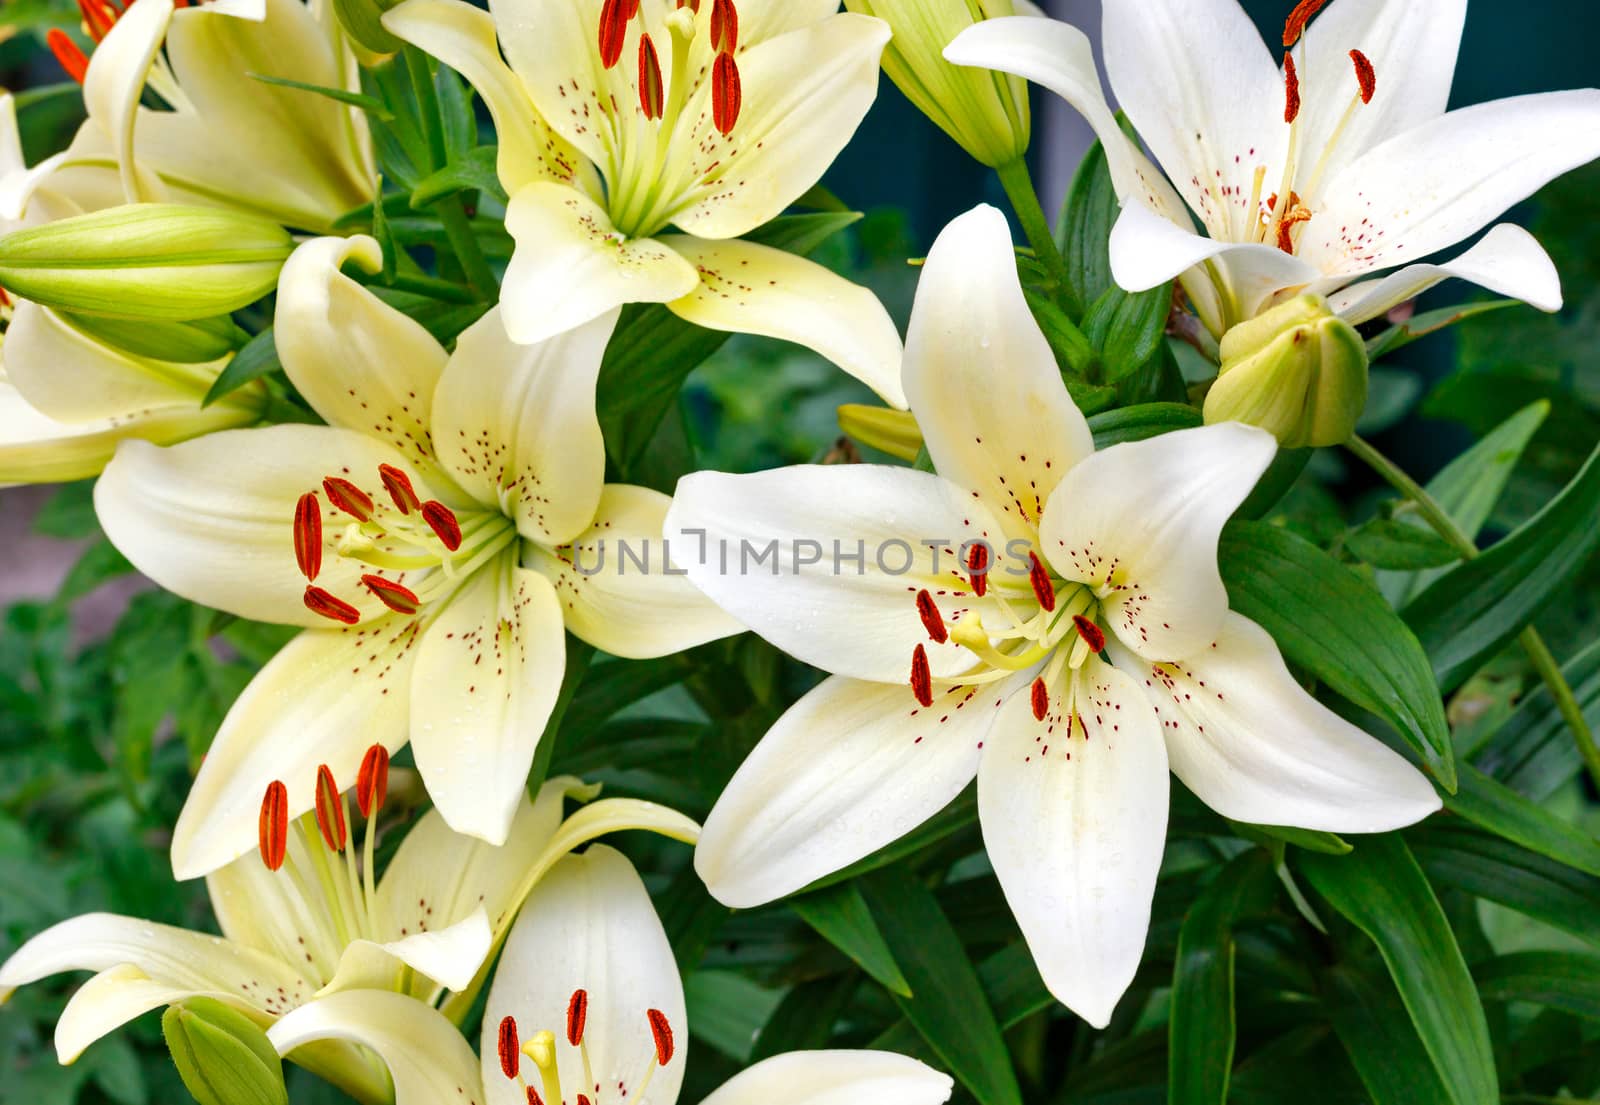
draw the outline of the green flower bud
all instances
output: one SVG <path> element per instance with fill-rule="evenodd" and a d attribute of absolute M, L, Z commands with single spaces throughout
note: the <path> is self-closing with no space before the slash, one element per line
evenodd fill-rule
<path fill-rule="evenodd" d="M 166 204 L 124 205 L 13 232 L 0 239 L 0 286 L 37 303 L 71 312 L 141 320 L 187 321 L 224 315 L 255 301 L 274 289 L 281 268 L 295 246 L 288 232 L 271 220 L 222 209 Z"/>
<path fill-rule="evenodd" d="M 61 316 L 74 328 L 98 342 L 136 356 L 182 364 L 204 364 L 227 357 L 249 341 L 250 336 L 226 316 L 183 322 L 156 322 L 115 318 L 107 316 L 65 313 Z"/>
<path fill-rule="evenodd" d="M 979 161 L 994 168 L 1015 161 L 1025 153 L 1030 143 L 1030 120 L 1027 84 L 1020 78 L 946 62 L 942 52 L 960 32 L 982 20 L 1017 14 L 1013 0 L 844 0 L 849 11 L 884 19 L 894 34 L 882 57 L 882 68 L 907 99 Z"/>
<path fill-rule="evenodd" d="M 1365 406 L 1368 386 L 1368 359 L 1365 344 L 1353 327 L 1335 315 L 1321 295 L 1304 294 L 1226 332 L 1221 343 L 1221 373 L 1207 395 L 1203 412 L 1207 423 L 1238 421 L 1271 431 L 1284 448 L 1331 446 L 1348 441 Z"/>
<path fill-rule="evenodd" d="M 383 14 L 395 5 L 395 0 L 333 0 L 333 9 L 342 27 L 359 48 L 371 55 L 386 56 L 399 51 L 405 44 L 385 28 L 381 21 Z"/>
<path fill-rule="evenodd" d="M 843 433 L 861 443 L 907 461 L 915 461 L 923 448 L 923 435 L 912 413 L 884 407 L 845 403 L 837 408 L 838 425 Z"/>
<path fill-rule="evenodd" d="M 163 1033 L 182 1081 L 200 1105 L 288 1105 L 281 1060 L 262 1029 L 242 1012 L 216 999 L 200 997 L 169 1007 L 162 1020 Z"/>

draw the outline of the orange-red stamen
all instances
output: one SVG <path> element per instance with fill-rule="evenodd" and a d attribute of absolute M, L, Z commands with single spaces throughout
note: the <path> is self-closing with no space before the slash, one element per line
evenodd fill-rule
<path fill-rule="evenodd" d="M 730 134 L 737 122 L 742 106 L 742 83 L 737 63 L 730 52 L 723 52 L 718 55 L 714 62 L 712 74 L 712 92 L 713 122 L 719 132 L 725 136 Z"/>
<path fill-rule="evenodd" d="M 102 41 L 114 25 L 118 17 L 118 11 L 95 0 L 78 0 L 78 6 L 88 32 L 96 43 Z"/>
<path fill-rule="evenodd" d="M 1031 688 L 1031 705 L 1033 714 L 1036 720 L 1044 720 L 1049 708 L 1049 692 L 1043 677 L 1035 678 Z"/>
<path fill-rule="evenodd" d="M 500 1021 L 497 1038 L 497 1050 L 502 1073 L 508 1079 L 516 1079 L 520 1072 L 520 1057 L 518 1029 L 514 1017 L 506 1016 Z"/>
<path fill-rule="evenodd" d="M 614 67 L 620 59 L 624 48 L 631 9 L 636 10 L 637 4 L 629 0 L 605 0 L 601 13 L 598 36 L 598 46 L 603 66 L 608 69 Z"/>
<path fill-rule="evenodd" d="M 1283 45 L 1286 49 L 1295 45 L 1303 34 L 1308 24 L 1326 4 L 1328 0 L 1300 0 L 1286 21 L 1283 39 Z"/>
<path fill-rule="evenodd" d="M 1364 53 L 1354 48 L 1350 53 L 1360 87 L 1361 97 L 1364 104 L 1370 104 L 1376 92 L 1376 74 L 1374 66 Z"/>
<path fill-rule="evenodd" d="M 658 56 L 649 34 L 642 34 L 639 41 L 638 60 L 639 73 L 638 85 L 641 107 L 647 119 L 652 120 L 660 118 L 664 110 L 664 85 Z"/>
<path fill-rule="evenodd" d="M 1079 635 L 1088 645 L 1091 651 L 1095 653 L 1103 652 L 1106 646 L 1106 641 L 1104 633 L 1093 621 L 1081 615 L 1075 615 L 1073 619 L 1074 625 Z"/>
<path fill-rule="evenodd" d="M 287 841 L 287 788 L 282 781 L 273 781 L 266 789 L 261 808 L 258 829 L 260 854 L 265 865 L 271 871 L 278 871 L 285 861 Z"/>
<path fill-rule="evenodd" d="M 713 49 L 723 53 L 732 54 L 737 52 L 739 28 L 738 16 L 733 0 L 713 0 L 710 22 L 711 42 Z"/>
<path fill-rule="evenodd" d="M 386 800 L 390 758 L 387 750 L 382 744 L 374 744 L 366 751 L 358 773 L 356 793 L 358 806 L 364 818 L 371 818 L 380 810 Z"/>
<path fill-rule="evenodd" d="M 307 492 L 301 496 L 297 504 L 293 529 L 293 542 L 297 564 L 302 574 L 310 581 L 314 581 L 320 572 L 323 550 L 323 540 L 321 510 L 320 502 L 315 492 Z"/>
<path fill-rule="evenodd" d="M 315 614 L 348 625 L 357 624 L 360 620 L 360 612 L 356 607 L 340 599 L 323 589 L 315 586 L 308 586 L 303 597 L 304 606 Z"/>
<path fill-rule="evenodd" d="M 391 465 L 384 464 L 379 466 L 380 478 L 394 503 L 401 512 L 408 515 L 414 510 L 420 509 L 421 503 L 409 478 L 402 470 Z"/>
<path fill-rule="evenodd" d="M 932 691 L 931 672 L 925 648 L 921 643 L 914 648 L 910 677 L 910 685 L 918 702 L 924 707 L 931 706 L 933 699 Z"/>
<path fill-rule="evenodd" d="M 431 500 L 422 505 L 421 512 L 426 523 L 448 550 L 453 552 L 459 549 L 462 543 L 462 533 L 460 525 L 454 513 L 448 507 L 437 501 Z"/>
<path fill-rule="evenodd" d="M 530 1085 L 525 1087 L 526 1091 L 526 1105 L 544 1105 L 542 1098 L 534 1087 Z"/>
<path fill-rule="evenodd" d="M 373 499 L 350 481 L 336 477 L 326 477 L 323 482 L 323 489 L 330 501 L 336 508 L 360 521 L 368 521 L 372 516 L 375 505 Z"/>
<path fill-rule="evenodd" d="M 569 1044 L 574 1047 L 581 1045 L 586 1025 L 588 1005 L 588 996 L 586 990 L 578 989 L 572 995 L 569 1002 L 566 1031 Z"/>
<path fill-rule="evenodd" d="M 922 622 L 931 639 L 937 643 L 945 643 L 948 639 L 948 633 L 939 610 L 929 591 L 923 588 L 918 594 L 916 600 L 917 609 Z"/>
<path fill-rule="evenodd" d="M 1292 124 L 1297 120 L 1302 104 L 1298 74 L 1292 55 L 1285 53 L 1284 58 L 1286 92 L 1285 123 Z"/>
<path fill-rule="evenodd" d="M 655 1046 L 658 1065 L 664 1066 L 669 1063 L 674 1053 L 674 1037 L 668 1018 L 660 1010 L 652 1008 L 646 1011 Z"/>
<path fill-rule="evenodd" d="M 318 767 L 315 801 L 315 815 L 324 842 L 331 851 L 342 852 L 348 839 L 344 805 L 330 768 L 325 764 Z"/>
<path fill-rule="evenodd" d="M 987 589 L 987 574 L 989 567 L 989 548 L 981 542 L 970 546 L 967 558 L 967 568 L 973 591 L 979 597 L 984 597 Z"/>
<path fill-rule="evenodd" d="M 1036 552 L 1029 550 L 1030 564 L 1030 582 L 1039 606 L 1047 613 L 1054 611 L 1056 604 L 1056 595 L 1048 573 Z"/>
<path fill-rule="evenodd" d="M 58 62 L 74 81 L 80 84 L 84 82 L 88 67 L 88 58 L 72 39 L 61 28 L 51 28 L 47 34 L 47 44 Z"/>
<path fill-rule="evenodd" d="M 374 574 L 365 574 L 360 578 L 368 590 L 388 608 L 403 615 L 415 615 L 420 609 L 422 604 L 420 598 L 408 588 L 396 582 Z"/>

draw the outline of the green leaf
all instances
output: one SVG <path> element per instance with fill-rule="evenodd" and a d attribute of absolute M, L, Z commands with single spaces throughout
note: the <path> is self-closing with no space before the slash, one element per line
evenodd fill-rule
<path fill-rule="evenodd" d="M 1542 684 L 1522 699 L 1517 708 L 1475 757 L 1476 765 L 1515 791 L 1537 802 L 1549 798 L 1582 770 L 1584 766 L 1565 721 L 1547 687 Z M 1591 728 L 1600 728 L 1600 641 L 1596 641 L 1563 666 L 1562 672 Z"/>
<path fill-rule="evenodd" d="M 928 889 L 904 868 L 886 868 L 861 881 L 864 895 L 916 997 L 894 997 L 898 1005 L 948 1070 L 969 1090 L 981 1105 L 1022 1105 L 1021 1093 L 1000 1028 L 961 941 Z"/>
<path fill-rule="evenodd" d="M 474 148 L 422 180 L 411 192 L 410 205 L 413 209 L 421 210 L 445 198 L 463 191 L 473 190 L 485 192 L 505 202 L 507 197 L 498 177 L 496 166 L 498 151 L 493 145 Z"/>
<path fill-rule="evenodd" d="M 860 983 L 860 975 L 854 971 L 798 984 L 786 994 L 763 1026 L 746 1061 L 752 1064 L 779 1054 L 797 1051 L 822 1049 L 829 1043 L 835 1023 L 845 1014 Z"/>
<path fill-rule="evenodd" d="M 265 74 L 249 73 L 249 77 L 262 83 L 307 92 L 357 108 L 368 114 L 375 121 L 385 123 L 394 122 L 394 116 L 381 100 L 375 97 L 337 88 L 323 86 Z"/>
<path fill-rule="evenodd" d="M 1524 408 L 1487 434 L 1483 439 L 1444 468 L 1426 486 L 1426 490 L 1465 534 L 1475 539 L 1487 521 L 1525 449 L 1549 413 L 1549 402 L 1539 401 Z M 1402 609 L 1441 573 L 1435 572 L 1378 573 L 1380 589 L 1396 609 Z M 1426 522 L 1412 515 L 1401 515 L 1410 525 L 1427 529 Z"/>
<path fill-rule="evenodd" d="M 98 535 L 100 530 L 93 503 L 94 480 L 84 480 L 59 486 L 34 517 L 32 530 L 37 535 L 66 539 L 75 539 Z"/>
<path fill-rule="evenodd" d="M 233 357 L 219 374 L 202 401 L 202 406 L 207 406 L 258 379 L 283 370 L 277 352 L 272 328 L 268 327 L 254 337 Z"/>
<path fill-rule="evenodd" d="M 1418 315 L 1379 334 L 1367 342 L 1368 356 L 1374 361 L 1387 354 L 1455 324 L 1477 316 L 1511 307 L 1524 306 L 1519 300 L 1505 299 L 1450 307 Z"/>
<path fill-rule="evenodd" d="M 1565 951 L 1529 951 L 1497 957 L 1478 966 L 1474 972 L 1482 1000 L 1531 1002 L 1558 1009 L 1593 1020 L 1600 1020 L 1600 956 L 1588 953 Z"/>
<path fill-rule="evenodd" d="M 719 970 L 702 970 L 687 973 L 684 986 L 689 1026 L 695 1038 L 741 1064 L 748 1062 L 752 1047 L 762 1027 L 776 1010 L 782 997 L 735 972 Z"/>
<path fill-rule="evenodd" d="M 1430 657 L 1442 691 L 1454 689 L 1509 642 L 1570 584 L 1600 546 L 1600 528 L 1594 521 L 1600 514 L 1600 449 L 1596 448 L 1581 471 L 1557 498 L 1517 530 L 1476 559 L 1450 569 L 1407 606 L 1404 616 Z"/>
<path fill-rule="evenodd" d="M 892 993 L 905 997 L 913 997 L 910 986 L 897 964 L 856 883 L 844 883 L 792 899 L 789 904 L 813 929 Z"/>
<path fill-rule="evenodd" d="M 1058 230 L 1068 277 L 1068 285 L 1063 291 L 1066 309 L 1074 316 L 1082 316 L 1089 306 L 1115 285 L 1110 271 L 1109 236 L 1121 209 L 1102 145 L 1097 140 L 1080 163 L 1067 194 L 1058 224 Z"/>
<path fill-rule="evenodd" d="M 1269 826 L 1239 822 L 1229 819 L 1225 822 L 1243 839 L 1250 840 L 1276 850 L 1279 844 L 1290 844 L 1308 850 L 1330 855 L 1344 855 L 1353 850 L 1353 846 L 1334 833 L 1286 826 Z"/>
<path fill-rule="evenodd" d="M 1600 877 L 1600 840 L 1532 802 L 1468 764 L 1459 766 L 1460 789 L 1446 800 L 1446 807 L 1453 813 L 1497 835 L 1565 865 Z"/>
<path fill-rule="evenodd" d="M 1233 930 L 1237 921 L 1269 910 L 1275 897 L 1276 883 L 1271 857 L 1259 850 L 1252 850 L 1229 862 L 1194 903 L 1182 923 L 1173 980 L 1169 1052 L 1169 1102 L 1173 1105 L 1222 1105 L 1226 1102 L 1236 1040 Z"/>
<path fill-rule="evenodd" d="M 225 357 L 249 341 L 250 336 L 227 316 L 184 322 L 121 319 L 104 316 L 76 314 L 63 311 L 57 313 L 75 328 L 99 342 L 140 357 L 182 364 L 200 364 Z"/>
<path fill-rule="evenodd" d="M 1499 1090 L 1489 1032 L 1477 992 L 1449 924 L 1420 866 L 1397 835 L 1367 836 L 1353 854 L 1336 858 L 1302 852 L 1296 865 L 1317 892 L 1375 943 L 1425 1048 L 1456 1105 L 1497 1105 Z"/>
<path fill-rule="evenodd" d="M 93 543 L 79 556 L 55 596 L 55 602 L 67 603 L 87 594 L 109 580 L 135 573 L 134 567 L 107 539 L 101 538 Z"/>
<path fill-rule="evenodd" d="M 1150 361 L 1161 348 L 1171 307 L 1171 284 L 1139 293 L 1129 293 L 1114 287 L 1107 290 L 1092 304 L 1084 319 L 1082 330 L 1092 347 L 1099 352 L 1106 383 L 1115 383 L 1130 376 Z"/>
<path fill-rule="evenodd" d="M 1357 559 L 1378 568 L 1396 570 L 1414 570 L 1443 567 L 1461 560 L 1463 555 L 1452 545 L 1430 529 L 1424 529 L 1397 518 L 1380 518 L 1371 520 L 1349 533 L 1344 542 L 1346 549 Z"/>
<path fill-rule="evenodd" d="M 1392 983 L 1348 966 L 1335 966 L 1322 974 L 1325 1004 L 1341 1043 L 1376 1105 L 1451 1105 L 1452 1099 L 1435 1068 Z"/>
<path fill-rule="evenodd" d="M 1389 722 L 1422 757 L 1440 785 L 1453 792 L 1456 782 L 1453 748 L 1443 708 L 1427 659 L 1408 627 L 1370 586 L 1314 545 L 1279 527 L 1253 522 L 1233 522 L 1223 531 L 1218 560 L 1235 610 L 1268 630 L 1288 660 L 1314 674 L 1344 698 Z"/>
<path fill-rule="evenodd" d="M 1201 412 L 1195 408 L 1184 404 L 1170 403 L 1150 403 L 1109 411 L 1091 416 L 1088 420 L 1097 450 L 1123 443 L 1143 440 L 1176 430 L 1198 427 L 1203 423 Z"/>
<path fill-rule="evenodd" d="M 1029 308 L 1051 348 L 1061 369 L 1081 377 L 1096 360 L 1096 351 L 1084 334 L 1065 312 L 1049 297 L 1024 286 L 1024 292 Z"/>

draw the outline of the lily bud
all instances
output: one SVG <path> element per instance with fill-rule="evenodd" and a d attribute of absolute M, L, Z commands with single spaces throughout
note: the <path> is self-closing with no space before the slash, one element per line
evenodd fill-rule
<path fill-rule="evenodd" d="M 263 1030 L 240 1011 L 219 1000 L 201 997 L 169 1007 L 162 1020 L 163 1035 L 182 1080 L 199 1105 L 287 1105 L 288 1098 L 280 1059 Z"/>
<path fill-rule="evenodd" d="M 98 342 L 131 355 L 181 364 L 204 364 L 228 357 L 246 344 L 251 337 L 226 316 L 183 322 L 157 322 L 68 313 L 62 317 L 75 329 Z"/>
<path fill-rule="evenodd" d="M 392 0 L 333 0 L 333 9 L 341 26 L 357 46 L 368 53 L 380 57 L 398 52 L 405 44 L 382 26 L 382 15 L 396 4 Z"/>
<path fill-rule="evenodd" d="M 837 411 L 838 423 L 842 432 L 856 441 L 906 461 L 915 461 L 923 448 L 923 435 L 912 412 L 860 404 L 842 404 Z"/>
<path fill-rule="evenodd" d="M 220 316 L 253 303 L 275 287 L 281 267 L 295 246 L 287 231 L 267 219 L 221 209 L 168 204 L 135 204 L 117 207 L 17 231 L 0 238 L 0 286 L 37 303 L 75 313 L 144 320 L 189 321 Z"/>
<path fill-rule="evenodd" d="M 1365 345 L 1353 327 L 1334 314 L 1323 297 L 1305 293 L 1229 330 L 1221 340 L 1221 373 L 1205 399 L 1204 414 L 1206 423 L 1237 421 L 1267 429 L 1286 448 L 1333 446 L 1348 441 L 1365 406 L 1368 386 L 1368 358 Z"/>
<path fill-rule="evenodd" d="M 914 105 L 979 161 L 994 168 L 1015 161 L 1027 151 L 1030 139 L 1030 118 L 1027 85 L 1021 78 L 954 64 L 944 59 L 943 51 L 960 32 L 982 20 L 1019 14 L 1014 0 L 844 0 L 850 11 L 879 18 L 889 23 L 894 35 L 882 57 L 882 69 Z"/>

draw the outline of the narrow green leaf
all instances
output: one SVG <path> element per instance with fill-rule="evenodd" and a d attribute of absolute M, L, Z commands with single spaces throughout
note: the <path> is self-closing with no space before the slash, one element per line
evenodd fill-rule
<path fill-rule="evenodd" d="M 1267 517 L 1297 483 L 1307 467 L 1316 450 L 1309 449 L 1279 449 L 1272 462 L 1255 487 L 1236 513 L 1235 517 L 1244 520 L 1259 520 Z"/>
<path fill-rule="evenodd" d="M 1519 300 L 1503 299 L 1441 309 L 1419 315 L 1380 333 L 1367 343 L 1369 358 L 1374 361 L 1385 355 L 1448 327 L 1477 316 L 1511 307 L 1524 306 Z"/>
<path fill-rule="evenodd" d="M 1600 1020 L 1600 956 L 1588 953 L 1565 951 L 1529 951 L 1497 957 L 1478 966 L 1474 972 L 1484 1001 L 1518 1001 L 1534 1003 L 1558 1009 L 1593 1020 Z"/>
<path fill-rule="evenodd" d="M 1058 224 L 1058 232 L 1068 275 L 1068 286 L 1063 290 L 1067 309 L 1073 316 L 1082 316 L 1090 304 L 1115 285 L 1110 272 L 1109 236 L 1121 209 L 1103 148 L 1097 140 L 1081 162 L 1067 194 Z"/>
<path fill-rule="evenodd" d="M 472 190 L 485 192 L 505 203 L 507 196 L 499 180 L 496 166 L 498 151 L 495 146 L 480 146 L 467 152 L 425 178 L 412 190 L 409 203 L 412 209 L 420 210 L 459 192 Z"/>
<path fill-rule="evenodd" d="M 1426 1050 L 1456 1105 L 1497 1105 L 1499 1089 L 1489 1032 L 1477 992 L 1449 924 L 1421 868 L 1397 834 L 1366 837 L 1351 855 L 1335 858 L 1309 853 L 1300 853 L 1296 864 L 1314 889 L 1376 944 Z"/>
<path fill-rule="evenodd" d="M 264 376 L 281 371 L 282 367 L 276 350 L 272 328 L 268 327 L 254 337 L 233 357 L 219 374 L 202 401 L 202 406 L 206 406 Z"/>
<path fill-rule="evenodd" d="M 1171 285 L 1164 285 L 1146 292 L 1129 293 L 1115 287 L 1107 290 L 1093 303 L 1084 319 L 1082 330 L 1092 347 L 1099 351 L 1106 383 L 1115 383 L 1128 377 L 1145 365 L 1160 349 L 1171 308 Z"/>
<path fill-rule="evenodd" d="M 916 997 L 894 997 L 898 1005 L 949 1071 L 971 1092 L 981 1105 L 1022 1105 L 1021 1093 L 1001 1031 L 964 947 L 931 893 L 908 870 L 900 867 L 882 869 L 862 881 L 863 893 Z"/>
<path fill-rule="evenodd" d="M 183 364 L 198 364 L 223 358 L 249 342 L 251 336 L 227 316 L 184 322 L 120 319 L 107 316 L 85 315 L 59 311 L 59 315 L 76 329 L 103 343 L 140 357 Z"/>
<path fill-rule="evenodd" d="M 1150 403 L 1109 411 L 1091 416 L 1088 420 L 1098 450 L 1118 444 L 1148 439 L 1170 431 L 1201 426 L 1203 419 L 1200 411 L 1188 405 L 1175 403 Z"/>
<path fill-rule="evenodd" d="M 762 1027 L 776 1010 L 782 999 L 781 993 L 766 989 L 737 972 L 720 970 L 699 970 L 686 974 L 684 986 L 689 1026 L 695 1038 L 742 1065 L 748 1062 L 753 1045 Z"/>
<path fill-rule="evenodd" d="M 1353 850 L 1353 846 L 1335 834 L 1323 831 L 1309 830 L 1286 826 L 1269 826 L 1237 822 L 1230 819 L 1226 823 L 1242 838 L 1271 847 L 1280 844 L 1290 844 L 1308 850 L 1330 855 L 1344 855 Z"/>
<path fill-rule="evenodd" d="M 1271 857 L 1254 848 L 1228 863 L 1200 896 L 1183 920 L 1174 970 L 1168 1060 L 1170 1105 L 1222 1105 L 1226 1102 L 1236 1040 L 1233 928 L 1238 920 L 1269 910 L 1277 889 Z"/>
<path fill-rule="evenodd" d="M 1600 450 L 1598 446 L 1574 480 L 1541 512 L 1477 559 L 1460 564 L 1442 575 L 1406 608 L 1405 617 L 1432 661 L 1442 691 L 1453 690 L 1530 624 L 1546 606 L 1565 590 L 1600 547 L 1600 528 L 1594 521 L 1600 514 Z"/>
<path fill-rule="evenodd" d="M 746 1061 L 752 1064 L 779 1054 L 797 1051 L 824 1049 L 831 1040 L 834 1025 L 846 1012 L 853 996 L 860 985 L 860 975 L 853 970 L 842 974 L 800 983 L 786 994 L 763 1026 Z"/>
<path fill-rule="evenodd" d="M 1082 376 L 1095 361 L 1096 351 L 1084 334 L 1065 312 L 1049 297 L 1025 286 L 1024 292 L 1029 308 L 1056 357 L 1058 366 L 1064 371 Z"/>
<path fill-rule="evenodd" d="M 318 85 L 270 75 L 250 73 L 249 77 L 262 83 L 307 92 L 357 108 L 368 114 L 375 121 L 386 123 L 394 122 L 394 116 L 379 98 L 342 89 Z"/>
<path fill-rule="evenodd" d="M 1326 1006 L 1341 1043 L 1372 1098 L 1372 1105 L 1451 1105 L 1452 1100 L 1391 982 L 1350 967 L 1337 965 L 1322 974 Z"/>
<path fill-rule="evenodd" d="M 790 903 L 796 913 L 820 935 L 859 966 L 870 976 L 891 992 L 903 997 L 913 997 L 910 986 L 895 960 L 858 886 L 852 882 L 837 885 L 792 899 Z"/>
<path fill-rule="evenodd" d="M 1349 533 L 1344 542 L 1345 548 L 1358 560 L 1382 569 L 1410 571 L 1448 566 L 1462 559 L 1462 554 L 1436 533 L 1395 518 L 1379 518 L 1371 520 Z"/>
<path fill-rule="evenodd" d="M 1523 698 L 1515 711 L 1474 758 L 1479 767 L 1515 791 L 1536 802 L 1546 800 L 1579 773 L 1584 767 L 1564 718 L 1547 688 L 1542 684 Z M 1562 671 L 1591 727 L 1600 729 L 1600 641 L 1596 641 L 1563 666 Z"/>
<path fill-rule="evenodd" d="M 1459 766 L 1460 789 L 1446 800 L 1446 807 L 1453 813 L 1495 834 L 1558 862 L 1600 877 L 1600 840 L 1576 826 L 1553 814 L 1468 764 Z"/>
<path fill-rule="evenodd" d="M 1441 700 L 1424 653 L 1408 627 L 1370 586 L 1314 545 L 1281 528 L 1254 522 L 1233 522 L 1223 532 L 1218 559 L 1233 608 L 1267 629 L 1290 661 L 1310 671 L 1349 701 L 1388 721 L 1420 755 L 1441 785 L 1452 792 L 1456 786 L 1453 748 Z"/>

